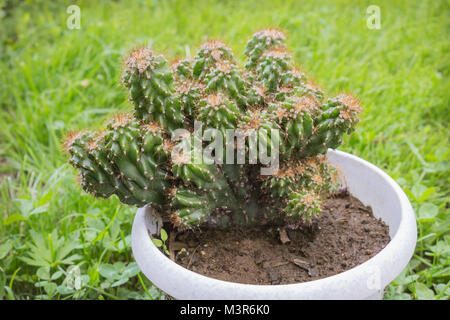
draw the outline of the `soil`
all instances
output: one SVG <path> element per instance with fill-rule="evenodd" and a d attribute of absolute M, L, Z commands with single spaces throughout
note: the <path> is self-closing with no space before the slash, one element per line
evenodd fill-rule
<path fill-rule="evenodd" d="M 371 208 L 363 205 L 359 200 L 345 193 L 324 201 L 323 210 L 315 222 L 298 230 L 288 230 L 276 228 L 229 230 L 206 230 L 171 234 L 169 245 L 172 260 L 190 270 L 214 278 L 227 281 L 250 284 L 291 284 L 319 279 L 346 271 L 366 261 L 385 247 L 390 240 L 388 226 L 373 216 Z"/>

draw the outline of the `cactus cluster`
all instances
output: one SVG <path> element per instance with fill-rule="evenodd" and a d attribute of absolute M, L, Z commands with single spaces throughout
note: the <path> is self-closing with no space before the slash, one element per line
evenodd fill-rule
<path fill-rule="evenodd" d="M 277 29 L 267 29 L 254 34 L 247 44 L 245 51 L 247 58 L 245 67 L 240 67 L 229 47 L 219 41 L 209 41 L 203 44 L 196 55 L 170 64 L 164 57 L 145 47 L 133 50 L 125 60 L 122 81 L 134 106 L 134 114 L 118 114 L 98 132 L 82 131 L 69 134 L 64 145 L 71 157 L 70 162 L 79 170 L 82 189 L 98 197 L 107 198 L 114 194 L 125 204 L 140 206 L 147 204 L 158 210 L 165 220 L 182 229 L 205 225 L 223 227 L 274 224 L 296 226 L 310 220 L 320 212 L 320 202 L 336 188 L 335 170 L 327 162 L 324 155 L 329 148 L 336 148 L 342 143 L 342 136 L 354 130 L 360 108 L 358 100 L 346 93 L 328 99 L 322 90 L 308 81 L 307 76 L 296 68 L 286 47 L 284 34 Z M 272 175 L 260 175 L 260 168 L 265 165 L 258 163 L 231 164 L 196 161 L 180 151 L 180 144 L 191 148 L 195 144 L 194 121 L 203 121 L 203 126 L 217 129 L 224 135 L 228 129 L 255 130 L 258 138 L 268 144 L 276 140 L 279 145 L 279 170 Z M 181 137 L 181 142 L 172 140 L 173 133 L 180 128 L 187 129 L 190 134 Z M 227 141 L 227 145 L 236 146 L 234 141 Z M 203 147 L 207 145 L 204 141 L 196 142 Z M 271 129 L 275 129 L 279 134 L 273 136 Z"/>

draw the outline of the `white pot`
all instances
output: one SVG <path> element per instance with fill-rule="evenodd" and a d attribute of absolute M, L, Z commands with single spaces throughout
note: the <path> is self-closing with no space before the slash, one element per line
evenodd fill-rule
<path fill-rule="evenodd" d="M 137 210 L 132 229 L 132 248 L 135 259 L 143 273 L 159 288 L 176 299 L 289 299 L 381 299 L 385 288 L 406 266 L 414 252 L 417 237 L 415 215 L 407 197 L 396 182 L 380 169 L 370 163 L 350 154 L 340 151 L 329 150 L 327 157 L 340 171 L 351 194 L 365 204 L 371 206 L 374 214 L 388 224 L 391 240 L 384 249 L 367 261 L 343 273 L 317 280 L 295 284 L 279 285 L 255 285 L 235 283 L 219 280 L 198 274 L 175 263 L 162 253 L 151 241 L 148 231 L 154 228 L 155 221 L 150 215 L 151 210 L 144 207 Z"/>

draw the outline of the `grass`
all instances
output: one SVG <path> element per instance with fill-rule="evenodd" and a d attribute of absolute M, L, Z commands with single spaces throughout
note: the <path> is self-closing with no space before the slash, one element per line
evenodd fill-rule
<path fill-rule="evenodd" d="M 118 199 L 98 200 L 81 191 L 75 180 L 75 173 L 61 149 L 61 138 L 71 129 L 98 126 L 114 112 L 131 109 L 124 90 L 119 87 L 122 56 L 135 45 L 145 43 L 166 54 L 170 60 L 183 55 L 188 47 L 193 54 L 201 41 L 217 37 L 230 45 L 240 59 L 246 42 L 253 32 L 268 26 L 278 26 L 287 31 L 290 48 L 300 66 L 328 92 L 350 91 L 359 96 L 365 108 L 358 130 L 339 148 L 368 160 L 386 171 L 402 186 L 413 204 L 418 220 L 418 239 L 415 255 L 406 269 L 386 290 L 385 299 L 450 299 L 449 132 L 449 104 L 450 21 L 448 1 L 294 1 L 195 1 L 138 1 L 132 5 L 127 1 L 102 2 L 84 1 L 77 2 L 81 10 L 81 29 L 68 29 L 66 25 L 68 1 L 27 1 L 18 3 L 2 0 L 0 49 L 0 299 L 163 299 L 164 295 L 140 274 L 131 254 L 130 233 L 135 209 L 120 205 Z M 378 31 L 366 27 L 366 7 L 375 3 L 381 8 L 381 27 Z"/>

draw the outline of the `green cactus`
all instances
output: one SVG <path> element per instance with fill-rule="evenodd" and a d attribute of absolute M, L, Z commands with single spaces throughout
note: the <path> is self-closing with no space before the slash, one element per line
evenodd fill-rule
<path fill-rule="evenodd" d="M 259 32 L 256 32 L 248 42 L 245 49 L 244 53 L 247 55 L 248 59 L 246 66 L 247 69 L 251 69 L 256 67 L 259 59 L 264 53 L 274 48 L 286 48 L 285 41 L 286 38 L 283 32 L 274 28 L 266 29 Z"/>
<path fill-rule="evenodd" d="M 155 55 L 147 48 L 140 48 L 131 52 L 124 65 L 124 69 L 122 77 L 122 83 L 129 91 L 129 96 L 135 107 L 135 117 L 140 120 L 147 120 L 156 121 L 169 130 L 179 128 L 184 119 L 181 105 L 179 100 L 174 98 L 173 76 L 167 61 L 162 55 Z"/>
<path fill-rule="evenodd" d="M 197 107 L 198 111 L 198 120 L 202 121 L 207 127 L 215 128 L 219 130 L 224 134 L 226 133 L 226 129 L 232 129 L 236 128 L 238 120 L 240 119 L 241 111 L 234 101 L 231 100 L 220 92 L 210 94 L 203 99 L 200 100 Z"/>
<path fill-rule="evenodd" d="M 115 194 L 124 204 L 140 206 L 147 204 L 158 210 L 166 221 L 181 229 L 203 226 L 224 228 L 241 226 L 273 224 L 295 227 L 320 213 L 322 200 L 337 188 L 336 171 L 326 160 L 324 155 L 329 148 L 337 148 L 342 142 L 343 135 L 351 133 L 356 125 L 360 108 L 358 100 L 349 95 L 343 94 L 328 98 L 321 89 L 309 82 L 305 74 L 297 69 L 286 47 L 284 34 L 275 28 L 256 32 L 248 42 L 244 53 L 248 58 L 244 68 L 239 67 L 230 48 L 217 41 L 205 42 L 194 57 L 177 61 L 170 66 L 165 58 L 146 48 L 134 49 L 125 60 L 122 81 L 134 106 L 134 115 L 118 114 L 99 132 L 84 131 L 68 135 L 64 145 L 71 156 L 70 161 L 79 171 L 81 188 L 97 197 L 107 198 Z M 195 121 L 202 121 L 204 128 L 217 129 L 226 144 L 210 153 L 218 162 L 206 161 L 201 154 L 209 142 L 201 140 L 196 134 Z M 268 156 L 279 158 L 279 170 L 270 175 L 261 175 L 261 169 L 267 168 L 268 164 L 254 162 L 250 155 L 253 150 L 252 139 L 256 139 L 260 148 L 268 146 Z M 243 140 L 228 140 L 227 134 L 230 129 L 245 134 Z M 244 163 L 224 163 L 229 149 L 236 158 L 244 159 Z M 184 129 L 176 141 L 177 129 Z"/>

